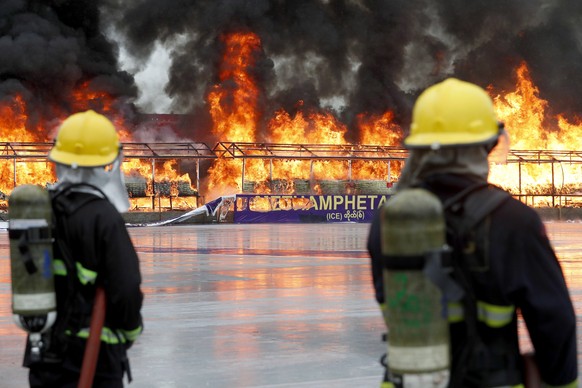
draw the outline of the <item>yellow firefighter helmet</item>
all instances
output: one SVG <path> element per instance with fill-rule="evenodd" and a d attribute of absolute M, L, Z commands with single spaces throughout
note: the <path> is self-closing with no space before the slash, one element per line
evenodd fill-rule
<path fill-rule="evenodd" d="M 453 78 L 449 78 L 426 89 L 418 98 L 414 106 L 411 126 L 409 135 L 403 142 L 409 148 L 436 148 L 451 146 L 487 144 L 495 141 L 500 134 L 500 130 L 491 99 L 484 89 L 474 84 Z"/>
<path fill-rule="evenodd" d="M 105 116 L 97 113 L 92 110 L 74 114 L 65 119 L 58 131 L 54 146 L 50 151 L 48 157 L 51 161 L 75 167 L 93 167 L 104 166 L 110 164 L 117 158 L 120 148 L 119 138 L 113 123 Z"/>

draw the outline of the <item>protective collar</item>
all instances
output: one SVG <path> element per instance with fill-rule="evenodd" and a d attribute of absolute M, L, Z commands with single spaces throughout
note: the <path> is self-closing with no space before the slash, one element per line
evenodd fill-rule
<path fill-rule="evenodd" d="M 461 147 L 440 148 L 436 150 L 428 149 L 412 149 L 407 159 L 396 188 L 398 190 L 408 187 L 420 184 L 423 180 L 432 175 L 437 174 L 447 173 L 459 175 L 463 175 L 486 181 L 489 173 L 488 150 L 483 146 L 467 146 Z"/>
<path fill-rule="evenodd" d="M 56 170 L 58 181 L 55 185 L 57 189 L 61 184 L 70 183 L 74 184 L 79 183 L 86 183 L 98 187 L 105 196 L 108 201 L 121 213 L 125 212 L 129 209 L 130 205 L 123 175 L 120 168 L 123 157 L 121 151 L 118 156 L 110 166 L 112 168 L 94 167 L 74 167 L 58 163 L 56 165 Z M 77 189 L 80 191 L 89 192 L 98 196 L 103 195 L 97 190 L 86 187 Z"/>

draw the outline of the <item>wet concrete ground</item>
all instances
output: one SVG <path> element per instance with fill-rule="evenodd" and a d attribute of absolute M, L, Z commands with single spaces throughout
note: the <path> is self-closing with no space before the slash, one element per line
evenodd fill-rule
<path fill-rule="evenodd" d="M 214 224 L 129 228 L 140 257 L 143 278 L 145 331 L 130 352 L 134 381 L 129 387 L 139 388 L 210 387 L 329 387 L 340 388 L 378 387 L 383 371 L 377 360 L 385 350 L 380 338 L 385 328 L 372 293 L 367 254 L 365 246 L 369 224 L 310 224 L 252 225 Z M 0 232 L 0 387 L 26 387 L 26 370 L 20 367 L 25 336 L 12 322 L 10 308 L 9 252 L 6 230 Z M 582 315 L 582 223 L 553 222 L 547 224 L 551 239 L 560 257 L 579 319 Z"/>

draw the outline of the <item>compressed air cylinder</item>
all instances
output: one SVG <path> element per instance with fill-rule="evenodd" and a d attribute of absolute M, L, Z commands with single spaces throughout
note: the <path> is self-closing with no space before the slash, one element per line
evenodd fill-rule
<path fill-rule="evenodd" d="M 446 230 L 441 201 L 427 190 L 414 188 L 400 191 L 388 200 L 382 208 L 382 216 L 381 229 L 383 254 L 398 260 L 399 268 L 388 265 L 383 268 L 383 276 L 386 307 L 385 318 L 389 332 L 388 339 L 388 361 L 391 371 L 398 374 L 412 374 L 433 372 L 448 369 L 450 361 L 449 350 L 449 334 L 445 303 L 440 289 L 425 276 L 418 264 L 428 252 L 441 251 L 446 242 Z M 412 268 L 405 266 L 409 260 Z M 413 268 L 412 262 L 416 262 L 417 268 Z"/>
<path fill-rule="evenodd" d="M 56 317 L 56 299 L 52 266 L 53 253 L 52 248 L 51 223 L 52 212 L 51 203 L 48 191 L 37 185 L 28 184 L 16 187 L 8 199 L 12 294 L 12 306 L 15 322 L 22 328 L 31 333 L 39 333 L 45 331 L 53 324 Z"/>

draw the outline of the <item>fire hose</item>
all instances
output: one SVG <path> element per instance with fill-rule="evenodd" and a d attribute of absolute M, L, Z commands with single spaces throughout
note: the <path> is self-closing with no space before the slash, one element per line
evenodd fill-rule
<path fill-rule="evenodd" d="M 524 384 L 525 388 L 542 388 L 542 382 L 540 374 L 539 369 L 536 362 L 534 353 L 526 353 L 522 355 L 524 366 L 524 370 L 525 374 L 524 379 L 525 379 Z"/>
<path fill-rule="evenodd" d="M 91 388 L 93 384 L 100 348 L 101 338 L 101 334 L 104 323 L 106 310 L 106 301 L 104 287 L 97 287 L 92 313 L 89 336 L 86 344 L 81 371 L 78 388 Z"/>

